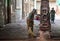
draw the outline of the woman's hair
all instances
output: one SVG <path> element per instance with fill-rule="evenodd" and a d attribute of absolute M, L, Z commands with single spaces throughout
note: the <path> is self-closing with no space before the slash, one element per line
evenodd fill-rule
<path fill-rule="evenodd" d="M 55 7 L 51 8 L 54 9 L 54 8 Z"/>

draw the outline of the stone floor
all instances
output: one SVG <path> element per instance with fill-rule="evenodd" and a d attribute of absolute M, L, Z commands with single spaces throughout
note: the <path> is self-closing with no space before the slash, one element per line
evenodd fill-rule
<path fill-rule="evenodd" d="M 11 23 L 6 25 L 4 28 L 0 28 L 0 39 L 3 39 L 1 40 L 0 41 L 38 41 L 40 40 L 36 39 L 31 39 L 29 40 L 28 37 L 28 32 L 25 21 L 20 21 L 22 22 L 15 23 Z M 59 32 L 60 28 L 60 23 L 59 25 L 60 21 L 60 20 L 55 20 L 55 23 L 52 23 L 52 29 L 53 35 L 59 35 L 60 35 L 60 30 Z M 39 21 L 35 21 L 34 30 L 35 35 L 37 35 L 37 34 L 39 30 L 39 26 L 37 25 L 39 25 Z M 49 39 L 51 40 L 48 41 L 60 41 L 60 40 Z M 4 39 L 10 39 L 8 40 L 2 40 Z M 25 40 L 19 40 L 21 39 L 27 39 Z M 54 32 L 55 32 L 55 33 L 54 34 Z M 57 33 L 58 33 L 59 34 L 57 34 Z M 11 40 L 12 39 L 14 40 Z"/>
<path fill-rule="evenodd" d="M 28 31 L 25 21 L 22 21 L 18 23 L 13 23 L 7 24 L 4 28 L 0 28 L 0 39 L 23 39 L 28 38 Z M 38 27 L 37 25 L 34 29 L 34 32 L 36 36 L 38 32 Z"/>

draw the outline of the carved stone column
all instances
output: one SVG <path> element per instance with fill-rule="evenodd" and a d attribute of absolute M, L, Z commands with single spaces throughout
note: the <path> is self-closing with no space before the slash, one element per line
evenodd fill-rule
<path fill-rule="evenodd" d="M 41 0 L 41 11 L 40 24 L 40 30 L 45 31 L 46 31 L 50 30 L 51 26 L 50 28 L 50 20 L 49 7 L 49 0 Z"/>

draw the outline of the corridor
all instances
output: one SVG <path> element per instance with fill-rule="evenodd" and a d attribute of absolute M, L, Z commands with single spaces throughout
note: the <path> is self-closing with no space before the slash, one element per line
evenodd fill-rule
<path fill-rule="evenodd" d="M 0 41 L 60 41 L 60 5 L 59 2 L 57 2 L 57 0 L 49 0 L 49 3 L 48 0 L 47 1 L 46 0 L 44 2 L 40 0 L 0 0 Z M 34 38 L 29 38 L 28 34 L 30 34 L 28 33 L 28 28 L 27 28 L 27 18 L 29 16 L 29 14 L 32 14 L 30 13 L 33 9 L 36 9 L 37 11 L 35 11 L 35 13 L 34 13 L 35 15 L 34 15 L 34 18 L 33 21 L 34 21 L 34 24 L 33 24 L 33 32 L 35 36 Z M 43 23 L 47 23 L 47 22 L 50 22 L 51 23 L 51 33 L 50 33 L 47 31 L 48 33 L 45 32 L 43 33 L 40 28 L 41 25 L 40 24 L 41 24 L 41 22 L 43 21 Z M 48 16 L 48 14 L 46 12 L 50 13 L 50 11 L 49 10 L 51 10 L 52 7 L 54 7 L 54 9 L 56 12 L 55 12 L 55 20 L 53 24 L 50 20 L 50 18 L 48 19 L 48 17 L 50 17 L 50 15 Z M 48 17 L 45 16 L 44 18 L 42 17 L 42 19 L 41 18 L 42 15 L 44 15 L 44 14 L 47 15 Z M 45 36 L 47 37 L 49 37 L 48 35 L 50 35 L 50 38 L 47 38 L 46 40 Z M 45 2 L 47 3 L 47 6 L 45 7 L 46 4 L 43 4 Z M 43 4 L 43 8 L 41 7 L 42 5 Z M 42 4 L 40 3 L 43 2 Z M 30 16 L 29 18 L 32 17 Z M 38 20 L 37 17 L 38 17 Z M 47 9 L 46 8 L 47 7 Z M 40 9 L 42 9 L 40 10 Z M 42 11 L 40 12 L 40 11 Z M 46 11 L 44 12 L 44 11 Z M 43 12 L 41 13 L 41 12 Z M 45 18 L 45 17 L 47 17 Z M 46 19 L 44 20 L 44 19 Z M 48 21 L 46 22 L 46 21 Z M 45 34 L 47 34 L 45 35 Z M 40 36 L 40 35 L 42 35 Z M 58 4 L 57 3 L 58 3 Z M 37 12 L 37 13 L 36 13 Z M 36 13 L 36 14 L 35 14 Z M 42 19 L 43 19 L 43 20 Z M 48 19 L 48 20 L 47 20 Z M 42 21 L 41 20 L 42 20 Z M 47 26 L 46 26 L 47 27 Z M 41 33 L 42 33 L 42 34 Z M 41 36 L 42 36 L 42 37 Z"/>

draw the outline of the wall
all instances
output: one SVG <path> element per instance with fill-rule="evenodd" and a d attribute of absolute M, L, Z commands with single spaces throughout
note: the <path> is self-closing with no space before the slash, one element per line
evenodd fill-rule
<path fill-rule="evenodd" d="M 16 0 L 16 14 L 15 12 L 16 16 L 16 22 L 21 20 L 22 18 L 22 0 Z"/>
<path fill-rule="evenodd" d="M 11 23 L 12 23 L 16 22 L 16 18 L 15 11 L 16 7 L 15 0 L 11 0 Z"/>
<path fill-rule="evenodd" d="M 0 0 L 0 26 L 3 26 L 4 24 L 4 0 Z"/>

